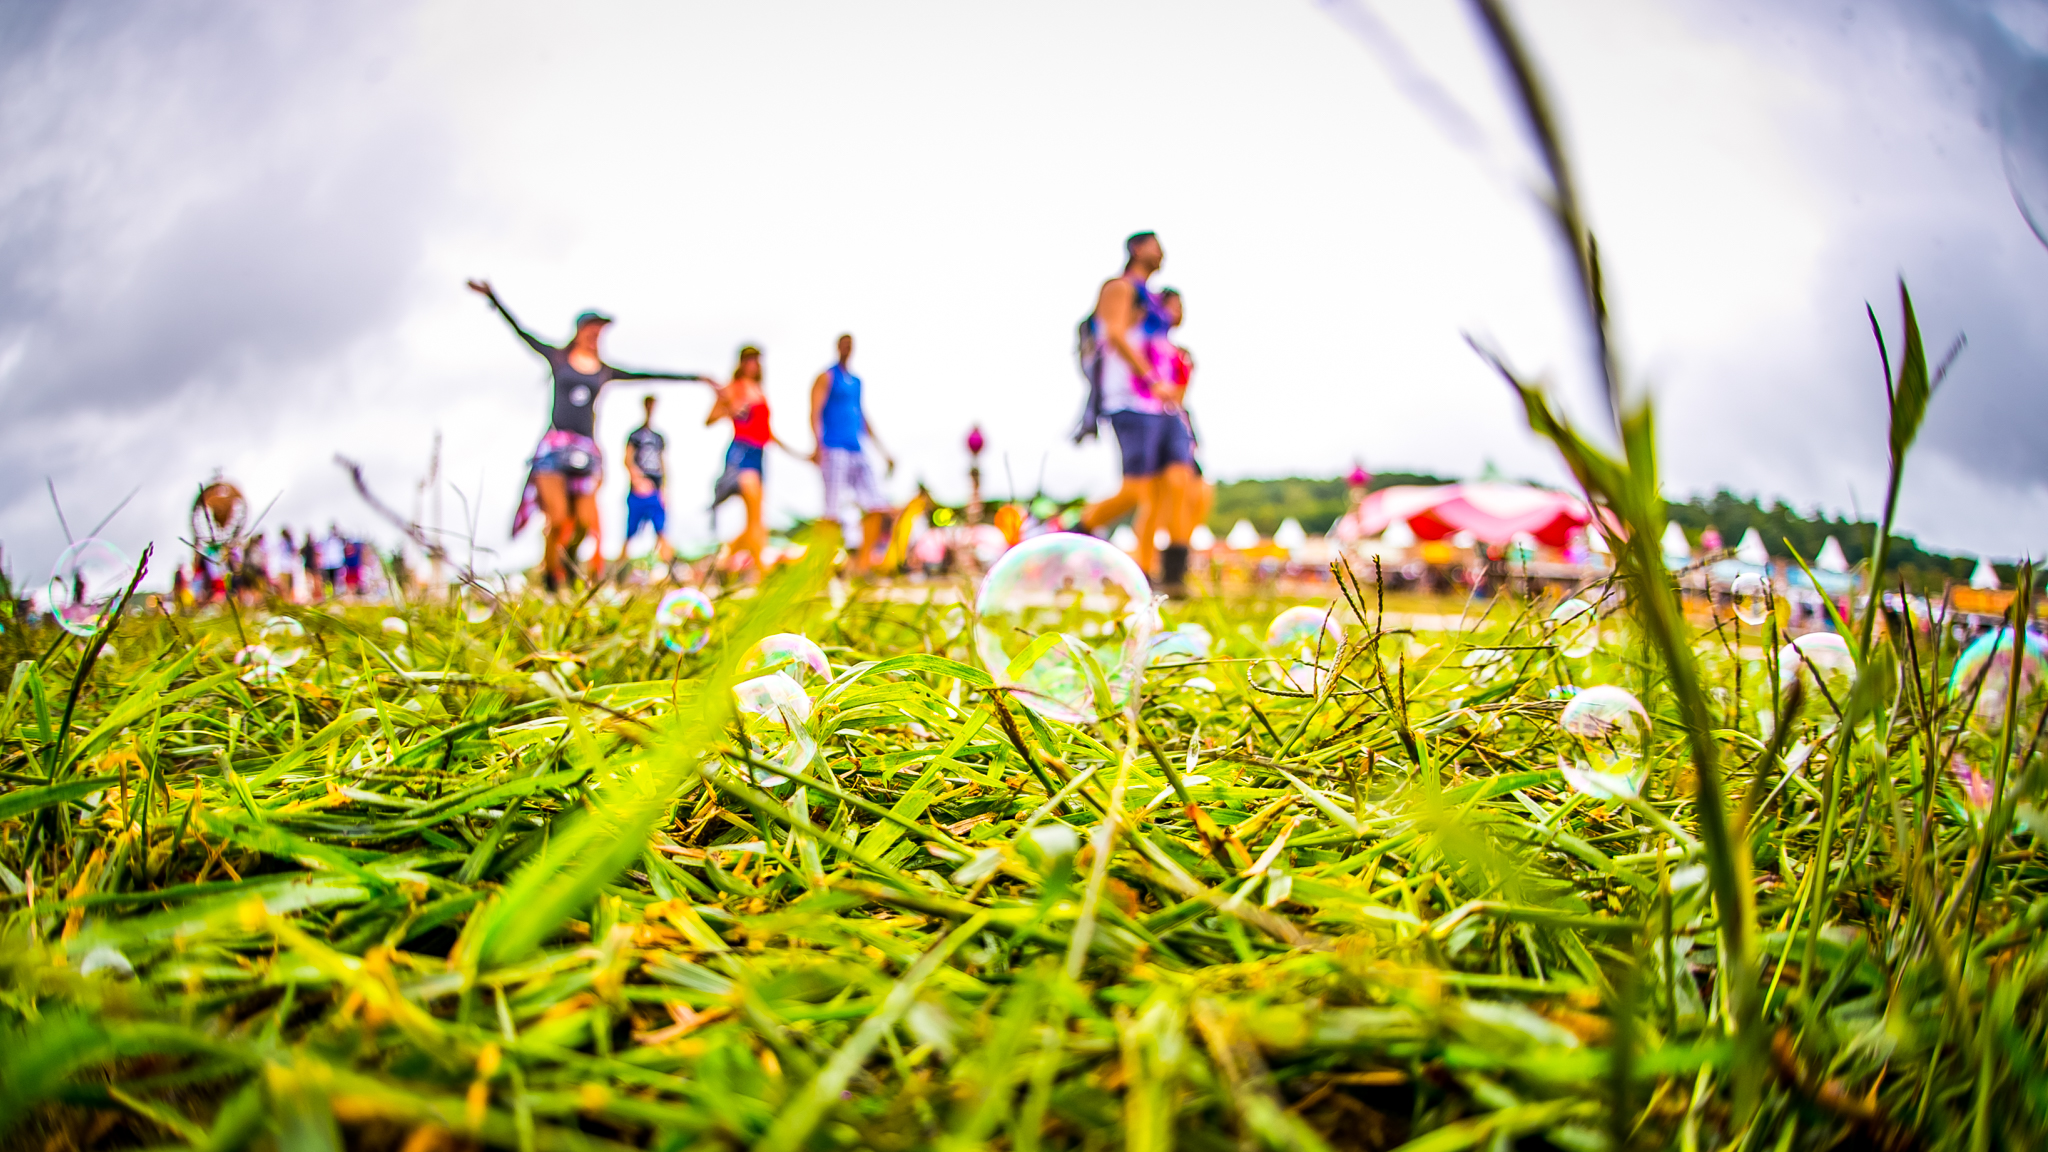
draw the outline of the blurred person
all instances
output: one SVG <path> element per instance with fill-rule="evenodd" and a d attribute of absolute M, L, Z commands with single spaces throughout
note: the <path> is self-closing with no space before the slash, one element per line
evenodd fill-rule
<path fill-rule="evenodd" d="M 275 593 L 282 600 L 295 603 L 298 599 L 298 588 L 299 550 L 289 527 L 281 527 L 271 549 L 270 575 Z"/>
<path fill-rule="evenodd" d="M 874 431 L 864 409 L 863 381 L 849 370 L 854 341 L 850 334 L 842 334 L 837 341 L 837 362 L 814 380 L 811 396 L 811 425 L 816 446 L 811 459 L 822 469 L 824 490 L 824 520 L 839 524 L 854 574 L 865 574 L 883 534 L 883 525 L 892 509 L 879 490 L 863 450 L 862 437 L 866 437 L 882 455 L 889 475 L 893 475 L 896 464 Z M 857 518 L 847 507 L 849 500 L 859 511 Z"/>
<path fill-rule="evenodd" d="M 331 523 L 327 534 L 318 541 L 316 548 L 317 566 L 324 580 L 325 594 L 329 599 L 340 595 L 346 559 L 346 547 L 337 525 Z"/>
<path fill-rule="evenodd" d="M 352 538 L 343 538 L 343 581 L 349 597 L 357 599 L 361 598 L 363 569 L 365 547 L 362 541 Z"/>
<path fill-rule="evenodd" d="M 300 536 L 300 565 L 303 575 L 302 602 L 311 603 L 318 600 L 320 572 L 316 530 L 309 525 Z"/>
<path fill-rule="evenodd" d="M 764 389 L 760 350 L 752 345 L 741 348 L 731 382 L 717 389 L 716 399 L 704 422 L 707 427 L 727 418 L 733 423 L 733 438 L 726 455 L 725 470 L 714 493 L 713 509 L 731 495 L 741 496 L 746 512 L 746 524 L 726 555 L 728 570 L 739 571 L 741 553 L 750 554 L 756 572 L 764 572 L 767 535 L 763 513 L 765 448 L 772 443 L 794 456 L 804 457 L 774 435 Z"/>
<path fill-rule="evenodd" d="M 585 537 L 594 543 L 591 578 L 602 575 L 601 522 L 596 496 L 602 481 L 602 455 L 594 440 L 594 405 L 604 385 L 614 380 L 674 380 L 713 383 L 699 374 L 621 370 L 602 362 L 599 337 L 612 318 L 590 310 L 575 319 L 575 334 L 569 344 L 558 348 L 543 342 L 520 326 L 487 281 L 469 281 L 466 286 L 485 297 L 519 337 L 548 363 L 554 383 L 550 424 L 532 458 L 527 485 L 512 527 L 514 536 L 523 529 L 537 505 L 546 521 L 543 564 L 546 587 L 551 591 L 565 584 L 573 551 Z"/>
<path fill-rule="evenodd" d="M 1096 532 L 1136 509 L 1139 532 L 1134 558 L 1149 573 L 1156 552 L 1150 531 L 1161 524 L 1158 510 L 1177 508 L 1190 478 L 1190 446 L 1173 406 L 1172 384 L 1159 376 L 1152 358 L 1152 344 L 1164 340 L 1171 325 L 1162 301 L 1149 287 L 1149 279 L 1163 264 L 1163 248 L 1155 233 L 1141 232 L 1126 239 L 1127 264 L 1122 274 L 1102 284 L 1092 323 L 1098 357 L 1091 374 L 1099 381 L 1100 410 L 1117 434 L 1123 479 L 1117 494 L 1088 506 L 1079 521 L 1083 531 Z M 1185 538 L 1175 538 L 1170 527 L 1162 583 L 1174 587 L 1184 582 L 1186 557 Z"/>
<path fill-rule="evenodd" d="M 674 562 L 674 552 L 665 535 L 666 518 L 665 499 L 665 437 L 651 427 L 657 400 L 656 395 L 648 394 L 643 397 L 643 422 L 626 437 L 626 461 L 629 480 L 626 523 L 618 556 L 619 564 L 625 563 L 629 546 L 644 525 L 653 531 L 656 556 L 664 566 Z"/>
<path fill-rule="evenodd" d="M 1172 341 L 1172 334 L 1184 321 L 1184 300 L 1180 290 L 1168 287 L 1158 294 L 1169 325 L 1166 336 L 1152 345 L 1155 371 L 1164 384 L 1170 412 L 1180 423 L 1175 435 L 1182 440 L 1170 454 L 1186 456 L 1188 472 L 1180 499 L 1160 514 L 1166 524 L 1139 530 L 1150 538 L 1163 525 L 1169 536 L 1169 547 L 1161 556 L 1162 590 L 1176 596 L 1184 594 L 1184 579 L 1187 562 L 1187 544 L 1195 528 L 1206 520 L 1214 504 L 1215 486 L 1205 478 L 1199 458 L 1199 440 L 1185 398 L 1195 365 L 1191 352 Z"/>

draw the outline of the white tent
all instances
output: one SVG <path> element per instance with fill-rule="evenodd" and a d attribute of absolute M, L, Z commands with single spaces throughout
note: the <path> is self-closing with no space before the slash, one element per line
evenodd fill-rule
<path fill-rule="evenodd" d="M 1662 552 L 1668 564 L 1675 566 L 1683 565 L 1691 562 L 1692 556 L 1691 544 L 1683 528 L 1676 521 L 1667 523 L 1667 528 L 1661 540 Z"/>
<path fill-rule="evenodd" d="M 1769 553 L 1759 532 L 1752 526 L 1746 529 L 1737 546 L 1735 558 L 1742 563 L 1761 567 L 1769 565 L 1770 561 Z"/>
<path fill-rule="evenodd" d="M 1205 552 L 1215 547 L 1216 537 L 1206 524 L 1195 526 L 1190 536 L 1189 546 L 1192 550 Z"/>
<path fill-rule="evenodd" d="M 1127 553 L 1135 553 L 1139 543 L 1136 532 L 1127 524 L 1117 526 L 1110 538 L 1110 542 L 1119 549 Z"/>
<path fill-rule="evenodd" d="M 1256 547 L 1260 544 L 1261 537 L 1255 527 L 1247 520 L 1240 519 L 1229 532 L 1225 541 L 1230 548 L 1239 551 L 1245 551 Z"/>
<path fill-rule="evenodd" d="M 1390 523 L 1380 537 L 1383 547 L 1390 550 L 1401 550 L 1413 547 L 1418 541 L 1413 531 L 1405 521 L 1397 520 Z"/>
<path fill-rule="evenodd" d="M 1829 535 L 1812 564 L 1816 570 L 1837 573 L 1849 572 L 1849 565 L 1841 546 L 1835 537 Z"/>
<path fill-rule="evenodd" d="M 1275 544 L 1291 552 L 1304 546 L 1308 538 L 1301 524 L 1295 518 L 1289 517 L 1280 524 L 1273 538 Z"/>
<path fill-rule="evenodd" d="M 1970 579 L 1970 587 L 1975 590 L 1996 591 L 2002 586 L 1995 569 L 1987 558 L 1981 557 Z"/>

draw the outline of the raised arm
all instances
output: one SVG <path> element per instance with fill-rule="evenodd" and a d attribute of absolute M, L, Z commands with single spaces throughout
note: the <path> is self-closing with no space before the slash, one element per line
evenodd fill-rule
<path fill-rule="evenodd" d="M 701 382 L 717 387 L 718 383 L 714 378 L 692 373 L 682 373 L 635 371 L 612 367 L 613 379 L 630 380 L 663 380 Z"/>
<path fill-rule="evenodd" d="M 705 426 L 711 426 L 730 415 L 732 410 L 727 401 L 727 386 L 721 386 L 712 381 L 715 392 L 715 400 L 704 422 Z"/>
<path fill-rule="evenodd" d="M 557 351 L 555 347 L 542 341 L 523 328 L 496 295 L 488 281 L 471 280 L 466 283 L 468 288 L 486 297 L 517 335 L 539 354 L 546 356 Z"/>

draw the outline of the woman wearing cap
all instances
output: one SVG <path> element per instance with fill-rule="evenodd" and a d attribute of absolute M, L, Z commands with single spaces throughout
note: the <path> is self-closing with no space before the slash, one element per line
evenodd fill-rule
<path fill-rule="evenodd" d="M 566 578 L 569 558 L 584 536 L 600 545 L 591 557 L 593 579 L 602 572 L 601 528 L 596 493 L 602 481 L 602 455 L 594 439 L 594 404 L 603 386 L 614 380 L 672 380 L 716 383 L 703 375 L 621 370 L 601 361 L 598 337 L 612 318 L 589 310 L 576 317 L 575 337 L 565 347 L 550 346 L 522 328 L 487 282 L 471 280 L 467 287 L 485 296 L 524 342 L 548 362 L 554 383 L 551 422 L 532 459 L 527 484 L 511 530 L 515 536 L 524 528 L 537 504 L 545 517 L 544 568 L 547 588 L 554 591 Z"/>
<path fill-rule="evenodd" d="M 750 553 L 757 571 L 765 571 L 764 552 L 767 536 L 763 514 L 763 462 L 765 446 L 773 442 L 794 456 L 805 456 L 778 439 L 771 429 L 769 407 L 762 385 L 761 353 L 756 347 L 742 347 L 731 382 L 722 388 L 705 422 L 707 426 L 728 418 L 732 421 L 734 438 L 727 451 L 724 474 L 714 495 L 714 507 L 733 491 L 741 496 L 746 510 L 746 525 L 733 542 L 728 564 L 737 571 L 740 553 Z"/>

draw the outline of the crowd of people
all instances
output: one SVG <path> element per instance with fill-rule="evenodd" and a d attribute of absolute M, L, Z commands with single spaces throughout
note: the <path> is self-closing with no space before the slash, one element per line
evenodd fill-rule
<path fill-rule="evenodd" d="M 332 523 L 324 534 L 310 527 L 296 535 L 287 527 L 272 533 L 259 531 L 247 537 L 195 547 L 188 562 L 177 567 L 173 580 L 173 600 L 182 607 L 219 603 L 231 597 L 249 604 L 275 597 L 295 604 L 337 599 L 359 599 L 379 595 L 386 581 L 382 558 L 371 542 L 345 534 Z"/>
<path fill-rule="evenodd" d="M 838 525 L 853 571 L 864 572 L 885 555 L 901 511 L 884 498 L 869 451 L 893 474 L 895 462 L 882 445 L 866 412 L 863 380 L 852 371 L 853 336 L 838 336 L 835 361 L 814 379 L 808 408 L 812 448 L 796 448 L 776 434 L 763 382 L 762 351 L 743 346 L 727 380 L 698 373 L 626 370 L 605 363 L 599 345 L 612 317 L 591 310 L 576 317 L 572 340 L 558 348 L 523 328 L 487 281 L 471 280 L 467 286 L 487 299 L 517 336 L 549 365 L 553 388 L 550 423 L 532 456 L 513 531 L 516 536 L 538 511 L 544 521 L 543 578 L 548 589 L 562 587 L 575 569 L 588 579 L 600 578 L 604 569 L 603 532 L 597 497 L 603 479 L 603 451 L 595 440 L 595 403 L 606 385 L 623 379 L 705 383 L 714 391 L 704 424 L 731 423 L 731 437 L 711 506 L 737 496 L 745 510 L 744 526 L 721 550 L 715 564 L 729 574 L 759 573 L 768 563 L 764 497 L 767 451 L 771 446 L 821 469 L 825 497 L 821 520 Z M 1080 356 L 1090 389 L 1077 442 L 1109 423 L 1117 439 L 1123 479 L 1116 494 L 1086 507 L 1075 527 L 1098 533 L 1132 516 L 1139 544 L 1136 557 L 1171 594 L 1184 587 L 1190 533 L 1206 517 L 1213 494 L 1196 461 L 1197 439 L 1184 402 L 1195 362 L 1172 338 L 1185 312 L 1180 292 L 1150 286 L 1165 257 L 1159 237 L 1147 231 L 1127 238 L 1123 272 L 1102 284 L 1093 313 L 1082 325 Z M 614 562 L 624 563 L 633 540 L 651 530 L 655 554 L 666 563 L 675 555 L 667 539 L 666 439 L 654 426 L 657 396 L 643 396 L 643 421 L 626 436 L 626 527 Z M 587 543 L 588 560 L 576 559 Z"/>

